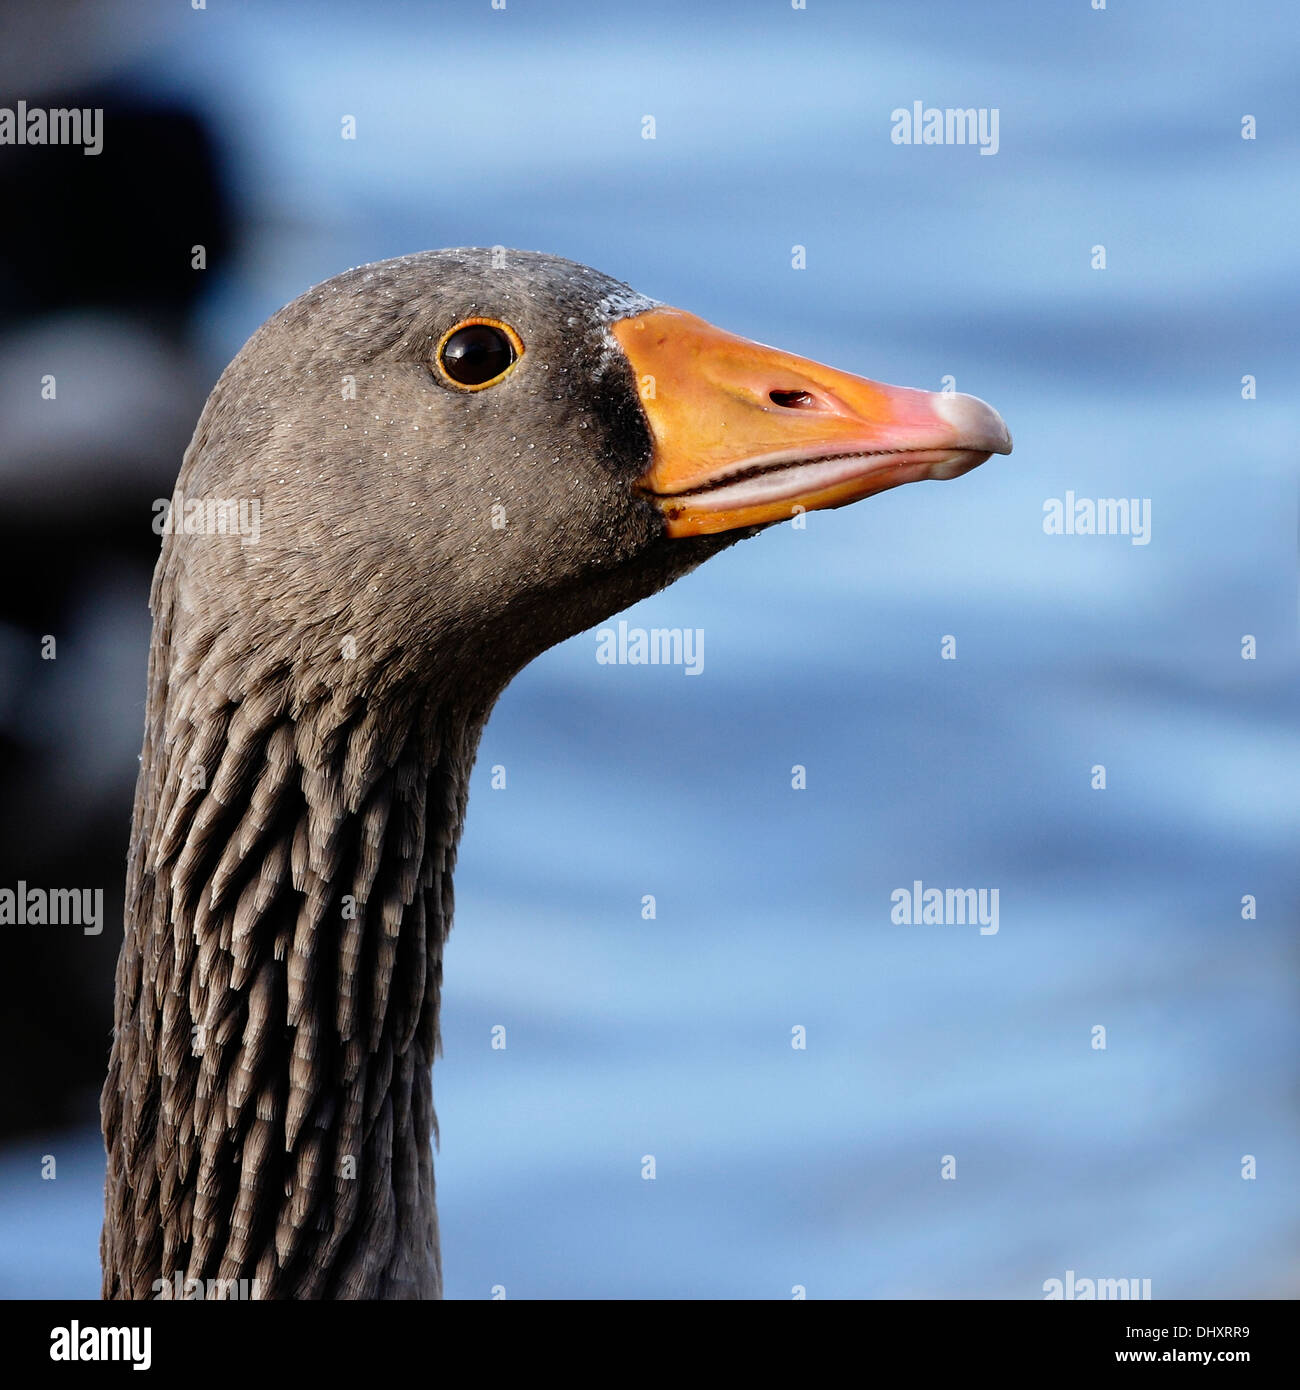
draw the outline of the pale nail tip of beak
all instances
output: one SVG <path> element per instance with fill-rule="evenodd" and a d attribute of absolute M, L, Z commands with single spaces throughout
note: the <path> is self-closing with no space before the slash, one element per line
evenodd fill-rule
<path fill-rule="evenodd" d="M 963 445 L 974 450 L 986 449 L 992 453 L 1006 454 L 1012 452 L 1012 440 L 1009 430 L 999 413 L 983 399 L 961 393 L 938 393 L 935 397 L 935 411 L 943 420 L 961 433 Z"/>

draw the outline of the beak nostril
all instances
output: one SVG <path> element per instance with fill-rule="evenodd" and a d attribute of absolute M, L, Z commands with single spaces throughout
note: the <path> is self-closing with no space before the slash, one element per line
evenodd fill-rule
<path fill-rule="evenodd" d="M 786 408 L 806 408 L 816 405 L 816 400 L 809 392 L 797 389 L 791 390 L 773 390 L 769 392 L 769 398 L 774 404 Z"/>

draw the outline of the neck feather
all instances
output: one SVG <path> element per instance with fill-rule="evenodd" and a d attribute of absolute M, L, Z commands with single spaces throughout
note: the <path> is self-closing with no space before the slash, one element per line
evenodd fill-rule
<path fill-rule="evenodd" d="M 158 612 L 150 672 L 150 710 L 136 798 L 128 873 L 126 931 L 117 974 L 115 1031 L 102 1111 L 109 1166 L 102 1250 L 106 1298 L 170 1297 L 188 1281 L 247 1280 L 261 1298 L 430 1298 L 442 1292 L 430 1141 L 435 1128 L 430 1071 L 437 1046 L 442 953 L 452 915 L 452 873 L 474 754 L 485 713 L 436 709 L 390 682 L 381 692 L 307 687 L 289 664 L 233 659 L 218 640 L 173 646 L 170 611 Z"/>

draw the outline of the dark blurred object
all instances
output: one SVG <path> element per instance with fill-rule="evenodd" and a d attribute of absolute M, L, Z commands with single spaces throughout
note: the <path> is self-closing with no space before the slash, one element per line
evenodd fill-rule
<path fill-rule="evenodd" d="M 232 227 L 215 144 L 197 113 L 180 105 L 148 102 L 112 89 L 24 95 L 28 108 L 102 108 L 103 147 L 91 156 L 79 146 L 0 146 L 0 201 L 13 212 L 0 223 L 0 316 L 40 316 L 68 309 L 103 308 L 147 316 L 178 332 L 204 287 L 204 276 L 191 268 L 191 246 L 204 245 L 209 265 L 222 264 L 229 253 Z M 8 96 L 0 104 L 13 107 L 17 98 Z"/>
<path fill-rule="evenodd" d="M 4 927 L 8 995 L 0 1012 L 0 1049 L 17 1063 L 0 1072 L 0 1136 L 38 1131 L 90 1119 L 107 1057 L 127 832 L 142 722 L 149 582 L 159 542 L 151 527 L 154 499 L 168 496 L 208 386 L 189 342 L 188 325 L 212 273 L 231 256 L 233 219 L 215 140 L 197 111 L 115 86 L 18 94 L 32 108 L 102 108 L 102 151 L 88 156 L 80 146 L 0 145 L 0 330 L 0 800 L 8 811 L 0 860 L 0 886 L 104 888 L 103 934 L 84 937 L 77 928 Z M 57 640 L 57 659 L 41 659 L 46 634 Z M 43 376 L 58 383 L 54 401 L 42 398 Z M 205 247 L 206 270 L 191 265 L 195 245 Z"/>

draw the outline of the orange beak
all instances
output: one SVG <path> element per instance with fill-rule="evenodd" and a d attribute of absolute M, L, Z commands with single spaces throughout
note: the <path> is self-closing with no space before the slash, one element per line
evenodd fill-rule
<path fill-rule="evenodd" d="M 890 386 L 839 371 L 720 330 L 695 316 L 673 308 L 660 308 L 617 321 L 611 329 L 633 369 L 653 440 L 652 464 L 636 486 L 660 508 L 671 537 L 702 535 L 783 520 L 800 511 L 841 506 L 909 481 L 958 477 L 1013 444 L 998 412 L 976 397 Z"/>

